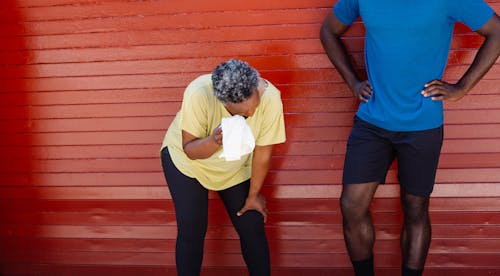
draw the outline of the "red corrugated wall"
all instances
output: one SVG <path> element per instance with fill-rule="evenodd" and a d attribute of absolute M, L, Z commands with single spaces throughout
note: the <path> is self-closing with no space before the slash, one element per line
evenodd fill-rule
<path fill-rule="evenodd" d="M 357 103 L 326 57 L 318 40 L 319 26 L 336 0 L 231 1 L 121 0 L 3 0 L 0 9 L 0 154 L 0 275 L 174 275 L 175 213 L 161 170 L 158 151 L 165 131 L 179 107 L 184 87 L 196 76 L 210 71 L 218 63 L 232 57 L 246 60 L 282 91 L 286 119 L 288 142 L 275 148 L 272 170 L 264 187 L 271 213 L 267 226 L 275 275 L 330 275 L 336 272 L 350 276 L 350 265 L 343 242 L 338 204 L 345 142 Z M 427 263 L 427 275 L 500 275 L 500 66 L 498 62 L 469 95 L 457 103 L 446 104 L 445 143 L 431 206 L 434 235 Z M 377 233 L 376 268 L 387 275 L 397 275 L 400 264 L 398 235 L 401 217 L 395 173 L 393 168 L 388 175 L 388 184 L 379 188 L 373 206 Z M 216 194 L 211 194 L 209 226 L 204 264 L 204 275 L 246 275 L 236 235 Z M 457 80 L 470 63 L 482 39 L 463 26 L 457 25 L 445 79 Z M 358 21 L 344 38 L 355 63 L 362 70 L 363 25 Z M 496 11 L 500 11 L 500 1 L 489 0 Z"/>

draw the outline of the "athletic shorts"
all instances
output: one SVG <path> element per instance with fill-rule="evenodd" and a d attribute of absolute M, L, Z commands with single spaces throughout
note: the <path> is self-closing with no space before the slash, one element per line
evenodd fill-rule
<path fill-rule="evenodd" d="M 393 160 L 397 158 L 398 168 L 398 178 L 402 189 L 409 194 L 420 196 L 429 196 L 433 189 L 443 138 L 443 127 L 420 131 L 400 132 L 389 131 L 378 127 L 364 121 L 356 116 L 352 130 L 347 143 L 347 148 L 344 165 L 343 180 L 343 185 L 374 182 L 385 183 L 387 172 Z"/>

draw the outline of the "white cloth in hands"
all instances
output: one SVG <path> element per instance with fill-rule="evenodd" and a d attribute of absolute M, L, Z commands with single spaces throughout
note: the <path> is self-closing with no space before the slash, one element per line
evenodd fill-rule
<path fill-rule="evenodd" d="M 219 158 L 225 158 L 226 161 L 231 161 L 240 160 L 242 156 L 250 153 L 254 151 L 255 145 L 255 139 L 252 132 L 250 128 L 246 122 L 245 118 L 239 115 L 235 115 L 231 117 L 222 118 L 221 125 L 223 138 L 222 141 L 223 151 Z"/>

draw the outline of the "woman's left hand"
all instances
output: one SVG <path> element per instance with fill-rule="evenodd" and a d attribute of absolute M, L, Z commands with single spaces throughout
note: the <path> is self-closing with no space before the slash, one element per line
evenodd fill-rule
<path fill-rule="evenodd" d="M 242 215 L 247 211 L 251 210 L 255 210 L 262 214 L 265 223 L 267 221 L 268 211 L 266 207 L 266 202 L 265 198 L 260 192 L 257 196 L 249 197 L 246 198 L 245 204 L 241 210 L 237 212 L 237 216 L 241 216 Z"/>

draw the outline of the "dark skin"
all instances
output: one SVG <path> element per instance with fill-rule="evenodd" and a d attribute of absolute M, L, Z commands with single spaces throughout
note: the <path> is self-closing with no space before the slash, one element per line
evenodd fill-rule
<path fill-rule="evenodd" d="M 457 101 L 464 97 L 477 83 L 487 72 L 492 66 L 498 58 L 500 51 L 500 18 L 495 14 L 486 24 L 477 31 L 477 33 L 483 36 L 485 40 L 477 53 L 473 62 L 466 72 L 458 82 L 453 84 L 439 80 L 434 80 L 425 84 L 421 94 L 425 97 L 432 97 L 433 100 L 440 100 Z"/>
<path fill-rule="evenodd" d="M 423 85 L 422 95 L 425 97 L 432 97 L 433 100 L 442 100 L 457 101 L 467 94 L 492 66 L 498 58 L 500 50 L 500 20 L 498 15 L 494 15 L 489 21 L 476 32 L 486 38 L 478 51 L 473 62 L 461 79 L 456 83 L 450 83 L 440 80 L 433 80 Z M 372 88 L 368 80 L 360 80 L 353 67 L 350 61 L 345 47 L 340 38 L 341 35 L 350 27 L 342 23 L 332 11 L 325 20 L 321 28 L 320 35 L 322 44 L 329 58 L 346 82 L 355 97 L 361 101 L 367 102 L 372 94 Z"/>
<path fill-rule="evenodd" d="M 261 146 L 256 145 L 253 152 L 252 163 L 252 169 L 249 194 L 243 207 L 237 214 L 239 216 L 243 215 L 246 211 L 255 210 L 262 214 L 265 223 L 267 219 L 268 213 L 265 198 L 260 191 L 270 167 L 273 145 Z M 212 131 L 211 135 L 203 138 L 199 138 L 183 130 L 182 132 L 183 148 L 187 156 L 191 159 L 205 159 L 211 156 L 219 149 L 222 144 L 222 128 L 219 126 Z M 225 103 L 224 105 L 227 111 L 232 115 L 240 115 L 245 117 L 249 117 L 253 116 L 256 109 L 260 103 L 260 97 L 267 86 L 266 80 L 260 79 L 258 87 L 249 98 L 240 103 Z"/>
<path fill-rule="evenodd" d="M 373 182 L 362 185 L 344 185 L 341 197 L 341 207 L 343 215 L 344 236 L 351 260 L 356 261 L 368 259 L 372 256 L 373 244 L 375 240 L 375 233 L 370 213 L 369 208 L 379 182 Z M 421 93 L 423 97 L 430 97 L 435 100 L 457 101 L 466 95 L 486 73 L 496 61 L 500 53 L 500 21 L 498 16 L 494 15 L 484 26 L 477 30 L 478 34 L 482 35 L 485 39 L 477 53 L 473 62 L 466 72 L 457 83 L 451 83 L 440 80 L 432 80 L 424 84 Z M 401 246 L 404 266 L 414 269 L 420 269 L 424 267 L 431 237 L 431 227 L 428 213 L 429 197 L 422 197 L 409 194 L 401 190 L 401 201 L 405 218 L 401 235 Z M 367 102 L 374 92 L 368 80 L 361 80 L 354 70 L 345 47 L 341 40 L 341 36 L 349 27 L 341 22 L 332 11 L 326 18 L 321 28 L 320 39 L 327 55 L 347 84 L 353 94 L 353 96 L 363 102 Z"/>

